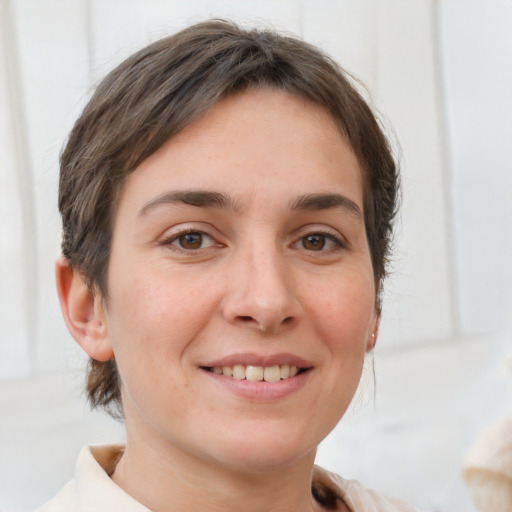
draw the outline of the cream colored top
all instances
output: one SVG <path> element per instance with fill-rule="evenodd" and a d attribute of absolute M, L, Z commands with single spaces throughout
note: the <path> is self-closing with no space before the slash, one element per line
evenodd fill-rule
<path fill-rule="evenodd" d="M 36 512 L 151 512 L 147 508 L 134 499 L 112 481 L 108 475 L 112 473 L 123 447 L 118 445 L 107 446 L 83 447 L 76 465 L 74 478 L 51 500 Z M 315 466 L 313 477 L 313 486 L 326 500 L 325 510 L 340 510 L 342 499 L 352 512 L 418 512 L 413 507 L 394 499 L 387 498 L 371 490 L 367 489 L 357 482 L 345 480 L 338 476 Z"/>
<path fill-rule="evenodd" d="M 507 418 L 494 423 L 482 433 L 468 453 L 464 465 L 463 475 L 471 496 L 479 512 L 512 512 L 512 418 Z"/>

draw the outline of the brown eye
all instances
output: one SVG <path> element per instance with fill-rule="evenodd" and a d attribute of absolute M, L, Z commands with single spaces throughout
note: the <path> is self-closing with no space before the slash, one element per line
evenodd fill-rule
<path fill-rule="evenodd" d="M 201 231 L 193 231 L 183 230 L 161 241 L 161 245 L 184 254 L 195 252 L 199 252 L 214 247 L 223 247 L 213 237 L 206 233 Z"/>
<path fill-rule="evenodd" d="M 182 235 L 178 237 L 179 246 L 187 250 L 192 250 L 201 249 L 203 242 L 203 237 L 202 233 L 196 232 L 187 233 Z"/>
<path fill-rule="evenodd" d="M 311 234 L 302 238 L 302 246 L 306 249 L 312 251 L 321 251 L 325 247 L 326 243 L 326 236 L 321 234 Z"/>

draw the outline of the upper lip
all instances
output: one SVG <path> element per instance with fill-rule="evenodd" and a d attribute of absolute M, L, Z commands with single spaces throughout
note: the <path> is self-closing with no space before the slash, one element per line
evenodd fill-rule
<path fill-rule="evenodd" d="M 287 353 L 281 353 L 264 355 L 253 353 L 241 353 L 237 354 L 232 354 L 200 365 L 203 367 L 209 368 L 218 367 L 239 365 L 248 366 L 258 366 L 267 367 L 279 365 L 284 365 L 295 366 L 299 368 L 312 368 L 312 363 L 303 358 L 293 354 Z"/>

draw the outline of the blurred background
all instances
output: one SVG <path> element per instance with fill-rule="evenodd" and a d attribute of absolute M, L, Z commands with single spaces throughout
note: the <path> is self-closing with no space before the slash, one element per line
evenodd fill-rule
<path fill-rule="evenodd" d="M 103 414 L 89 412 L 82 394 L 84 360 L 62 322 L 54 285 L 53 262 L 59 250 L 60 224 L 56 203 L 59 152 L 69 130 L 100 78 L 122 59 L 149 42 L 207 17 L 227 17 L 249 25 L 261 24 L 297 34 L 329 52 L 368 87 L 365 93 L 402 149 L 403 208 L 398 227 L 396 249 L 386 290 L 380 337 L 351 410 L 320 448 L 317 462 L 347 478 L 354 478 L 389 495 L 396 495 L 427 511 L 474 512 L 460 475 L 465 454 L 482 429 L 499 418 L 512 415 L 512 33 L 512 0 L 0 0 L 0 509 L 4 512 L 28 512 L 52 496 L 72 475 L 75 460 L 81 445 L 123 440 L 123 427 Z"/>

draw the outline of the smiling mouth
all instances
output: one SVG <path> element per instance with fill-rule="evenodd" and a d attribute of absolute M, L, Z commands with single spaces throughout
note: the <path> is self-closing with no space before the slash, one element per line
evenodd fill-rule
<path fill-rule="evenodd" d="M 233 365 L 231 366 L 201 367 L 205 370 L 220 375 L 233 378 L 238 380 L 276 382 L 292 378 L 308 369 L 290 365 L 258 366 Z"/>

